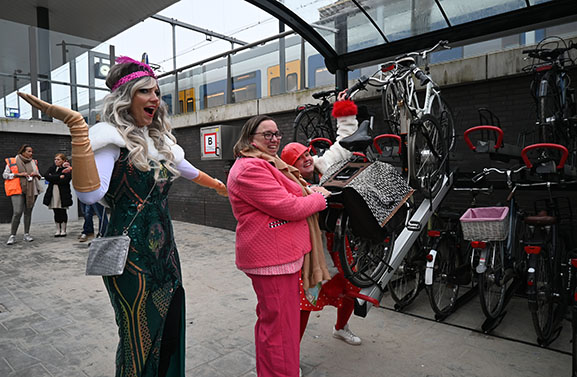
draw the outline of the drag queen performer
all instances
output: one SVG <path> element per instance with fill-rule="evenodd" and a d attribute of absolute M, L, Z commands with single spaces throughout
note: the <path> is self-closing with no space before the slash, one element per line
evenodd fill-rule
<path fill-rule="evenodd" d="M 161 99 L 156 77 L 149 65 L 124 57 L 119 57 L 109 73 L 105 83 L 112 91 L 104 99 L 102 113 L 103 122 L 95 125 L 89 130 L 80 113 L 44 102 L 31 95 L 19 93 L 21 97 L 45 113 L 66 123 L 70 129 L 72 145 L 73 185 L 81 201 L 88 204 L 104 200 L 110 208 L 111 217 L 106 235 L 119 235 L 134 217 L 139 206 L 142 210 L 128 230 L 131 241 L 129 254 L 124 272 L 121 276 L 103 277 L 114 310 L 120 339 L 116 357 L 116 376 L 184 377 L 185 327 L 185 308 L 179 257 L 176 249 L 171 221 L 167 205 L 167 195 L 173 179 L 181 176 L 200 185 L 214 189 L 220 195 L 227 196 L 227 190 L 223 183 L 198 170 L 184 158 L 184 152 L 171 133 L 166 106 Z"/>

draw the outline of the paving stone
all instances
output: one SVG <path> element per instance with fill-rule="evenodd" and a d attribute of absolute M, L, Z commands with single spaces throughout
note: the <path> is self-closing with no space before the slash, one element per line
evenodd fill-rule
<path fill-rule="evenodd" d="M 229 353 L 209 363 L 209 365 L 216 369 L 216 370 L 225 371 L 227 376 L 240 376 L 246 373 L 252 369 L 256 367 L 256 361 L 252 356 L 245 353 L 241 351 L 237 350 Z"/>
<path fill-rule="evenodd" d="M 8 375 L 7 377 L 54 377 L 46 369 L 42 364 L 36 364 L 20 370 L 18 370 Z"/>
<path fill-rule="evenodd" d="M 218 358 L 222 356 L 223 354 L 206 347 L 202 345 L 194 345 L 186 349 L 187 355 L 186 366 L 194 368 L 201 365 L 205 364 Z"/>

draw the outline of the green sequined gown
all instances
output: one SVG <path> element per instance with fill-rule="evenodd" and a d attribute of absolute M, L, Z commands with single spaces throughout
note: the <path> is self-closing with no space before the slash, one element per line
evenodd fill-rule
<path fill-rule="evenodd" d="M 182 289 L 182 281 L 179 257 L 174 240 L 172 226 L 167 204 L 168 192 L 171 184 L 167 179 L 156 184 L 148 200 L 128 231 L 131 241 L 127 263 L 123 275 L 114 277 L 103 277 L 114 310 L 120 338 L 116 359 L 116 376 L 157 377 L 159 361 L 164 324 L 173 295 L 177 289 Z M 119 235 L 134 217 L 138 205 L 142 204 L 154 184 L 154 171 L 142 172 L 131 165 L 126 157 L 128 152 L 123 148 L 113 170 L 110 185 L 105 198 L 111 207 L 111 216 L 106 235 Z M 177 338 L 177 349 L 171 358 L 167 377 L 184 377 L 184 319 L 184 299 L 180 311 L 180 327 Z M 160 173 L 164 178 L 168 178 L 169 173 L 164 167 Z"/>

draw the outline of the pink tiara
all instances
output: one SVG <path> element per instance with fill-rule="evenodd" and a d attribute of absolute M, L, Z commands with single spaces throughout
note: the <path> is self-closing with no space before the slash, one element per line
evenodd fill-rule
<path fill-rule="evenodd" d="M 113 91 L 122 85 L 128 82 L 138 78 L 148 76 L 156 79 L 156 76 L 151 68 L 148 64 L 141 62 L 135 60 L 125 56 L 120 56 L 114 61 L 118 64 L 128 64 L 126 63 L 136 64 L 146 69 L 146 71 L 139 70 L 122 77 L 115 83 L 111 89 Z"/>

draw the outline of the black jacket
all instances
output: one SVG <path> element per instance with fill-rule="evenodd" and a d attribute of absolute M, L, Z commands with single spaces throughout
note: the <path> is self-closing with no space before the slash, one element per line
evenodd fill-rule
<path fill-rule="evenodd" d="M 45 179 L 50 183 L 44 197 L 43 202 L 44 205 L 49 206 L 52 199 L 53 189 L 54 185 L 57 184 L 59 188 L 61 203 L 62 207 L 69 207 L 73 205 L 70 185 L 71 177 L 71 173 L 62 173 L 63 168 L 58 168 L 54 165 L 48 169 L 44 175 Z M 59 177 L 64 174 L 64 179 Z"/>

